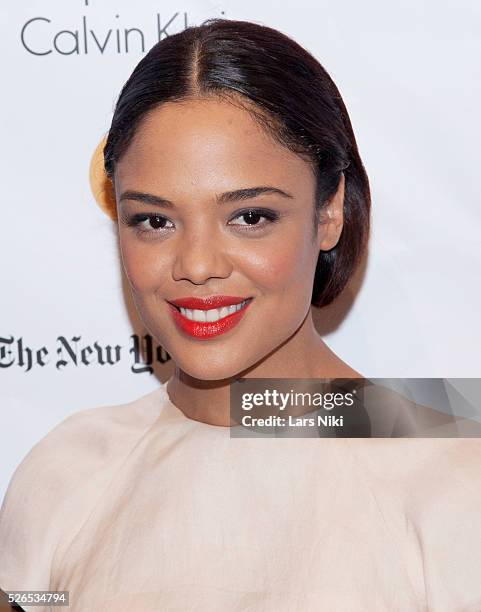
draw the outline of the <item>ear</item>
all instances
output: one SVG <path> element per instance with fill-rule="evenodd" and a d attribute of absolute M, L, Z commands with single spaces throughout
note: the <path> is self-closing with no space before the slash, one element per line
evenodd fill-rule
<path fill-rule="evenodd" d="M 104 136 L 97 145 L 91 158 L 89 170 L 89 180 L 92 193 L 97 203 L 104 213 L 108 215 L 113 220 L 117 220 L 116 204 L 115 195 L 112 183 L 105 173 L 104 166 L 103 149 L 106 142 L 106 136 Z"/>
<path fill-rule="evenodd" d="M 318 245 L 320 250 L 327 251 L 334 247 L 337 243 L 341 234 L 344 219 L 343 210 L 345 190 L 345 178 L 343 172 L 341 175 L 336 193 L 331 198 L 324 206 L 320 214 L 318 230 Z"/>

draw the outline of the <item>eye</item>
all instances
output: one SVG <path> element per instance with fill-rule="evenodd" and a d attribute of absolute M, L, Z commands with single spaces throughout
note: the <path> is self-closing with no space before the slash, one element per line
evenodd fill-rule
<path fill-rule="evenodd" d="M 233 220 L 237 219 L 241 219 L 245 222 L 235 223 L 229 223 L 232 225 L 248 229 L 251 228 L 257 229 L 258 228 L 262 228 L 271 224 L 279 219 L 279 214 L 274 211 L 267 209 L 260 209 L 253 208 L 240 211 L 239 210 Z M 261 223 L 259 222 L 263 217 L 265 221 Z"/>
<path fill-rule="evenodd" d="M 172 221 L 161 215 L 148 213 L 138 213 L 122 219 L 128 227 L 133 227 L 136 233 L 141 236 L 146 238 L 164 235 L 175 227 Z M 249 208 L 237 212 L 229 223 L 242 231 L 260 231 L 278 220 L 280 217 L 279 213 L 269 209 L 260 208 Z M 240 222 L 233 222 L 238 219 Z"/>
<path fill-rule="evenodd" d="M 167 230 L 172 229 L 173 226 L 172 222 L 162 215 L 140 213 L 134 215 L 126 220 L 126 224 L 131 227 L 134 227 L 139 234 L 149 234 L 162 233 L 162 230 Z M 172 224 L 171 227 L 167 224 Z"/>

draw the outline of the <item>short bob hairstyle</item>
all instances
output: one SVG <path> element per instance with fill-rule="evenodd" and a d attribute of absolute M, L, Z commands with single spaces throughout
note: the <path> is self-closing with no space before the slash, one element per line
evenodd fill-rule
<path fill-rule="evenodd" d="M 313 208 L 314 236 L 316 232 L 322 208 L 336 192 L 343 171 L 345 176 L 344 225 L 338 244 L 328 251 L 320 251 L 316 268 L 311 303 L 318 307 L 328 305 L 342 291 L 363 254 L 368 240 L 370 219 L 370 196 L 369 181 L 360 157 L 349 117 L 338 89 L 326 71 L 312 55 L 289 37 L 274 29 L 250 22 L 214 18 L 198 26 L 192 26 L 157 43 L 139 63 L 121 90 L 103 151 L 105 173 L 112 183 L 116 164 L 128 147 L 141 121 L 147 113 L 165 102 L 212 96 L 221 97 L 243 108 L 278 142 L 311 163 L 316 182 L 316 196 Z"/>

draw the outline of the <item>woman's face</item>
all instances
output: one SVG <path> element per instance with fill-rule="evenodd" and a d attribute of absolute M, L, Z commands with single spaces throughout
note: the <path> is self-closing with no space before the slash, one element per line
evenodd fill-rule
<path fill-rule="evenodd" d="M 140 125 L 132 142 L 116 167 L 115 182 L 122 259 L 138 311 L 148 330 L 169 353 L 179 368 L 194 378 L 213 380 L 234 376 L 258 362 L 296 332 L 309 312 L 315 269 L 319 250 L 333 247 L 340 232 L 331 230 L 329 224 L 320 226 L 316 236 L 313 230 L 315 179 L 309 164 L 273 140 L 260 128 L 246 111 L 218 98 L 164 104 L 151 112 Z M 211 296 L 233 296 L 236 302 L 248 302 L 238 311 L 216 302 L 207 302 L 204 306 L 181 311 L 170 303 L 181 298 L 205 298 Z"/>

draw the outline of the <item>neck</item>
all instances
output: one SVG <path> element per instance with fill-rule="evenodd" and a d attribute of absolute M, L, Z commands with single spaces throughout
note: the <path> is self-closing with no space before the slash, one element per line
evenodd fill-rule
<path fill-rule="evenodd" d="M 213 425 L 230 426 L 229 396 L 231 383 L 240 378 L 356 378 L 360 376 L 335 355 L 323 341 L 314 326 L 311 308 L 298 330 L 282 344 L 256 364 L 231 377 L 220 380 L 202 380 L 192 377 L 177 366 L 167 388 L 171 400 L 188 418 Z"/>

